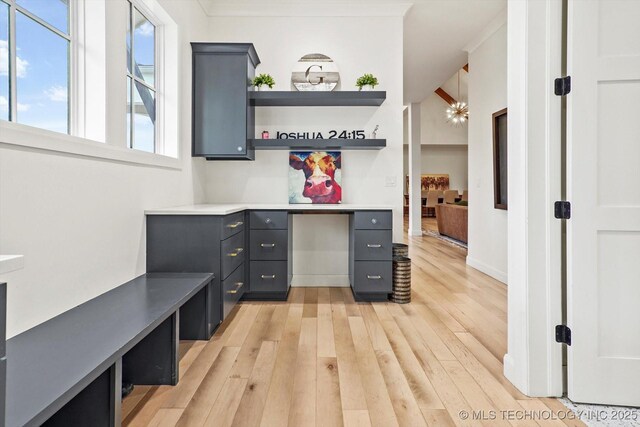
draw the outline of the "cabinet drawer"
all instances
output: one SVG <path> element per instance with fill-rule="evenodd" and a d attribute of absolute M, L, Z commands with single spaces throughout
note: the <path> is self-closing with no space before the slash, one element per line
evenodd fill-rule
<path fill-rule="evenodd" d="M 221 242 L 221 273 L 223 279 L 233 272 L 245 259 L 245 239 L 244 231 Z"/>
<path fill-rule="evenodd" d="M 228 315 L 244 293 L 246 288 L 245 283 L 245 273 L 244 264 L 241 264 L 233 273 L 222 282 L 223 319 L 226 319 Z"/>
<path fill-rule="evenodd" d="M 257 292 L 286 292 L 288 288 L 288 265 L 287 261 L 251 261 L 250 266 L 250 290 L 252 293 Z"/>
<path fill-rule="evenodd" d="M 355 230 L 354 235 L 354 256 L 355 260 L 363 260 L 367 261 L 382 260 L 392 260 L 392 230 Z"/>
<path fill-rule="evenodd" d="M 288 228 L 288 212 L 284 211 L 252 211 L 250 214 L 250 229 L 282 229 L 284 230 Z"/>
<path fill-rule="evenodd" d="M 392 261 L 356 261 L 354 264 L 354 273 L 353 277 L 354 283 L 352 283 L 353 288 L 356 293 L 392 293 Z"/>
<path fill-rule="evenodd" d="M 221 239 L 223 240 L 244 230 L 245 215 L 243 211 L 238 213 L 229 215 L 223 217 L 222 222 L 222 226 Z"/>
<path fill-rule="evenodd" d="M 354 214 L 354 223 L 355 229 L 362 229 L 381 230 L 392 229 L 392 211 L 356 211 Z"/>
<path fill-rule="evenodd" d="M 288 252 L 288 230 L 251 230 L 250 235 L 250 256 L 251 260 L 271 260 L 286 261 Z"/>

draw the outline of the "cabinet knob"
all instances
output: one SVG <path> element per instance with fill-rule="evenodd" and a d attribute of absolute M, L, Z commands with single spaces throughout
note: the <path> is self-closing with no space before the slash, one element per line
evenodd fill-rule
<path fill-rule="evenodd" d="M 372 224 L 377 224 L 377 222 L 378 222 L 376 218 L 372 218 L 371 220 Z"/>
<path fill-rule="evenodd" d="M 265 221 L 266 225 L 267 224 L 271 223 L 272 220 L 270 218 L 266 218 Z"/>
<path fill-rule="evenodd" d="M 238 152 L 242 152 L 243 151 L 243 147 L 242 146 L 238 146 L 237 149 Z"/>

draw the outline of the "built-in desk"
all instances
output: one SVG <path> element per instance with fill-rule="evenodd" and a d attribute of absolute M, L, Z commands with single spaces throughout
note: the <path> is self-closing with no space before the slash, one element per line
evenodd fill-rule
<path fill-rule="evenodd" d="M 204 271 L 217 272 L 222 281 L 222 296 L 225 317 L 239 299 L 286 300 L 290 288 L 292 277 L 292 260 L 295 255 L 292 250 L 293 214 L 349 214 L 349 280 L 355 299 L 363 301 L 379 301 L 387 299 L 392 290 L 392 208 L 388 206 L 346 204 L 330 205 L 248 204 L 223 204 L 219 205 L 195 205 L 146 211 L 147 219 L 147 272 L 197 272 Z"/>

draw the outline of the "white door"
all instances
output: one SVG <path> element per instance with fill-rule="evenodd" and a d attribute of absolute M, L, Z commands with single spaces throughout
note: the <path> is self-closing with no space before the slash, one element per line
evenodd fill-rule
<path fill-rule="evenodd" d="M 567 97 L 568 200 L 572 203 L 572 218 L 567 222 L 568 242 L 568 324 L 572 332 L 572 345 L 568 347 L 568 397 L 578 402 L 640 406 L 640 0 L 570 0 L 568 19 L 568 73 L 572 78 L 572 91 Z"/>

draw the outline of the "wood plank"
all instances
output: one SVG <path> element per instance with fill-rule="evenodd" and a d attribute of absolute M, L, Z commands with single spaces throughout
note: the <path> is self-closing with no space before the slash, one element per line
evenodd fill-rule
<path fill-rule="evenodd" d="M 365 410 L 344 410 L 343 413 L 344 427 L 371 427 L 371 423 L 369 413 L 369 411 Z"/>
<path fill-rule="evenodd" d="M 496 409 L 488 397 L 475 381 L 458 361 L 440 361 L 444 368 L 471 407 L 474 412 L 484 414 L 486 417 L 491 418 L 491 414 L 496 413 Z M 483 425 L 494 426 L 509 426 L 510 424 L 498 415 L 495 419 L 483 421 Z"/>
<path fill-rule="evenodd" d="M 317 402 L 316 425 L 319 427 L 339 427 L 343 425 L 343 415 L 340 392 L 340 384 L 338 364 L 336 357 L 322 357 L 317 359 Z"/>
<path fill-rule="evenodd" d="M 264 341 L 261 345 L 259 352 L 256 359 L 255 366 L 248 380 L 248 382 L 232 424 L 235 427 L 253 427 L 259 425 L 262 417 L 269 387 L 275 364 L 277 353 L 278 343 L 274 341 Z"/>
<path fill-rule="evenodd" d="M 361 315 L 358 303 L 355 302 L 351 288 L 341 288 L 343 294 L 346 311 L 348 317 L 355 316 L 361 316 Z"/>
<path fill-rule="evenodd" d="M 379 351 L 391 351 L 392 349 L 384 329 L 377 314 L 373 306 L 369 304 L 365 304 L 360 309 L 363 318 L 374 350 Z M 381 305 L 377 305 L 378 307 L 382 307 Z"/>
<path fill-rule="evenodd" d="M 318 288 L 306 288 L 305 291 L 304 304 L 303 317 L 310 317 L 314 318 L 317 317 L 318 303 Z"/>
<path fill-rule="evenodd" d="M 301 304 L 296 303 L 291 305 L 281 340 L 279 346 L 270 386 L 268 392 L 264 410 L 260 425 L 264 427 L 270 426 L 279 427 L 286 425 L 288 422 L 293 386 L 293 380 L 292 369 L 295 369 L 298 352 L 298 346 L 302 317 L 303 308 Z"/>
<path fill-rule="evenodd" d="M 302 318 L 300 336 L 293 389 L 291 408 L 289 415 L 288 425 L 294 427 L 310 426 L 312 427 L 316 425 L 316 391 L 317 378 L 316 374 L 317 364 L 317 322 L 315 318 Z"/>
<path fill-rule="evenodd" d="M 230 375 L 231 377 L 248 378 L 252 371 L 262 343 L 266 336 L 275 307 L 271 305 L 262 305 L 258 314 L 253 323 L 236 359 Z"/>
<path fill-rule="evenodd" d="M 175 426 L 179 419 L 184 409 L 178 408 L 161 408 L 154 417 L 148 425 L 148 427 L 171 427 Z"/>
<path fill-rule="evenodd" d="M 223 387 L 205 422 L 203 426 L 212 427 L 226 427 L 231 426 L 245 389 L 247 384 L 248 380 L 244 378 L 227 378 Z"/>
<path fill-rule="evenodd" d="M 397 419 L 400 425 L 423 426 L 427 426 L 423 417 L 413 394 L 398 362 L 393 351 L 376 351 L 376 356 L 378 360 Z"/>
<path fill-rule="evenodd" d="M 284 328 L 288 314 L 289 310 L 289 304 L 276 304 L 275 309 L 264 337 L 265 341 L 278 341 L 281 339 Z"/>
<path fill-rule="evenodd" d="M 204 379 L 193 396 L 176 425 L 180 427 L 203 425 L 214 403 L 219 398 L 219 394 L 226 382 L 227 377 L 240 350 L 240 347 L 224 347 L 221 351 L 219 357 L 215 360 Z"/>
<path fill-rule="evenodd" d="M 341 299 L 340 302 L 332 303 L 333 319 L 337 360 L 340 374 L 340 390 L 342 406 L 344 410 L 367 410 L 367 404 L 361 379 L 354 345 L 344 304 Z"/>
<path fill-rule="evenodd" d="M 413 352 L 402 331 L 399 327 L 394 318 L 389 315 L 380 317 L 388 319 L 382 322 L 383 327 L 393 352 L 397 358 L 402 371 L 402 375 L 406 380 L 423 414 L 428 411 L 434 409 L 445 409 L 431 382 L 425 373 Z M 374 310 L 378 313 L 383 313 L 387 312 L 386 307 L 382 306 L 376 306 Z M 407 329 L 407 331 L 414 332 L 414 330 Z"/>
<path fill-rule="evenodd" d="M 372 424 L 372 426 L 388 427 L 393 426 L 398 426 L 398 420 L 395 415 L 393 407 L 386 384 L 379 365 L 373 348 L 368 336 L 364 322 L 361 317 L 349 317 L 349 324 L 351 331 L 358 360 L 358 365 Z"/>
<path fill-rule="evenodd" d="M 440 87 L 433 91 L 449 105 L 456 103 L 456 100 L 443 89 Z"/>
<path fill-rule="evenodd" d="M 319 359 L 320 358 L 326 357 L 331 358 L 336 358 L 335 340 L 333 326 L 332 314 L 329 288 L 320 288 L 318 291 L 318 304 L 317 309 L 318 323 L 317 327 L 318 341 L 317 346 Z"/>

